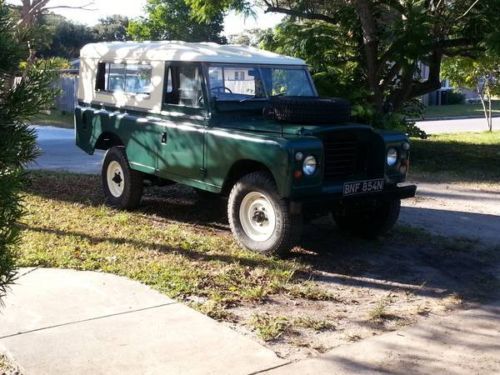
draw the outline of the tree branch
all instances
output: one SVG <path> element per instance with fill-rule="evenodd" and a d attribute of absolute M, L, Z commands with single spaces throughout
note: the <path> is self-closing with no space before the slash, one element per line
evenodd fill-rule
<path fill-rule="evenodd" d="M 412 98 L 417 97 L 438 89 L 441 87 L 441 81 L 440 77 L 441 67 L 442 53 L 439 51 L 434 51 L 430 59 L 429 68 L 429 75 L 427 80 L 423 82 L 413 81 L 411 90 L 410 90 L 408 98 Z"/>
<path fill-rule="evenodd" d="M 335 18 L 323 14 L 311 12 L 306 12 L 298 11 L 287 8 L 282 7 L 273 4 L 268 1 L 264 0 L 266 6 L 265 13 L 269 13 L 269 12 L 286 14 L 294 17 L 314 20 L 318 20 L 333 24 L 335 24 L 339 21 Z"/>
<path fill-rule="evenodd" d="M 73 6 L 63 5 L 59 6 L 45 7 L 44 10 L 57 9 L 76 9 L 88 11 L 95 11 L 98 9 L 96 8 L 89 8 L 89 6 L 94 5 L 94 2 L 90 2 L 90 3 L 84 5 L 78 6 Z"/>

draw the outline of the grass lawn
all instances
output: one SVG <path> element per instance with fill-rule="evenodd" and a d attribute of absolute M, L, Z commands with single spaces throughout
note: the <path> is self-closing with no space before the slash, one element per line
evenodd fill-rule
<path fill-rule="evenodd" d="M 225 201 L 200 200 L 192 190 L 176 185 L 163 188 L 148 188 L 139 209 L 132 212 L 118 211 L 105 206 L 98 176 L 42 172 L 30 172 L 30 183 L 25 190 L 25 214 L 20 221 L 19 266 L 55 267 L 99 271 L 122 275 L 141 282 L 265 343 L 281 356 L 293 360 L 411 324 L 430 313 L 441 313 L 468 301 L 483 298 L 496 288 L 494 272 L 498 253 L 481 247 L 474 240 L 448 239 L 429 235 L 425 232 L 400 226 L 379 241 L 367 241 L 341 235 L 326 219 L 305 227 L 303 240 L 288 259 L 269 258 L 239 248 L 235 243 L 228 228 Z"/>
<path fill-rule="evenodd" d="M 426 107 L 423 115 L 424 119 L 428 119 L 444 117 L 466 116 L 477 117 L 484 117 L 483 108 L 481 104 L 457 104 L 453 105 L 431 106 Z M 495 115 L 500 115 L 500 100 L 494 100 L 492 103 L 492 113 L 495 117 Z"/>
<path fill-rule="evenodd" d="M 56 110 L 51 110 L 46 113 L 44 112 L 39 113 L 33 120 L 32 123 L 38 125 L 48 125 L 65 128 L 74 129 L 74 121 L 72 113 L 64 113 L 60 111 Z"/>
<path fill-rule="evenodd" d="M 494 132 L 467 133 L 432 135 L 426 140 L 412 139 L 412 148 L 410 174 L 412 179 L 427 180 L 478 182 L 496 183 L 500 182 L 500 131 Z"/>

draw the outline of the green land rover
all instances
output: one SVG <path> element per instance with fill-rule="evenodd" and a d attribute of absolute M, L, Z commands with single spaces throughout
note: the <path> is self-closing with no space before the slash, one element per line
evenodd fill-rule
<path fill-rule="evenodd" d="M 268 254 L 284 253 L 298 243 L 303 221 L 328 213 L 341 229 L 357 235 L 373 237 L 388 231 L 398 219 L 401 199 L 415 196 L 416 186 L 402 186 L 409 168 L 409 142 L 405 134 L 379 131 L 369 126 L 350 122 L 350 105 L 342 99 L 319 97 L 304 61 L 244 46 L 173 42 L 119 42 L 88 44 L 81 51 L 78 103 L 75 113 L 77 145 L 91 155 L 96 149 L 107 150 L 102 167 L 102 182 L 107 203 L 115 207 L 131 210 L 140 204 L 144 183 L 159 184 L 181 183 L 192 187 L 204 195 L 220 195 L 228 197 L 228 220 L 236 240 L 245 248 Z"/>

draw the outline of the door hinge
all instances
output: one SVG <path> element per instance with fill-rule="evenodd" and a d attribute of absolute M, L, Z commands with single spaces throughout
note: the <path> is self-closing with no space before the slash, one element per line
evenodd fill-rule
<path fill-rule="evenodd" d="M 167 142 L 167 133 L 165 132 L 163 132 L 161 138 L 161 143 L 166 144 Z"/>
<path fill-rule="evenodd" d="M 200 171 L 201 175 L 203 178 L 206 177 L 207 173 L 207 170 L 204 168 L 200 168 Z"/>

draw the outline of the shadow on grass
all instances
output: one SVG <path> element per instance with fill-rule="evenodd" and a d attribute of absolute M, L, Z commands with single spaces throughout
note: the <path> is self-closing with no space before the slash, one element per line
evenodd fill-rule
<path fill-rule="evenodd" d="M 479 137 L 478 142 L 467 141 L 465 133 L 455 136 L 440 136 L 426 140 L 412 139 L 411 169 L 419 174 L 419 179 L 434 181 L 437 177 L 442 176 L 442 182 L 479 182 L 477 181 L 496 183 L 500 182 L 500 168 L 496 167 L 500 164 L 500 136 L 497 132 L 490 135 L 486 133 L 478 135 L 471 134 L 470 138 Z"/>
<path fill-rule="evenodd" d="M 297 277 L 310 278 L 331 285 L 361 286 L 386 290 L 400 289 L 417 295 L 436 296 L 442 297 L 454 293 L 467 300 L 477 300 L 487 297 L 493 288 L 498 287 L 495 270 L 499 260 L 499 253 L 482 248 L 472 241 L 432 236 L 425 232 L 399 226 L 390 234 L 376 241 L 367 241 L 343 235 L 325 217 L 305 226 L 302 243 L 292 252 L 291 257 L 311 269 L 311 273 Z M 201 200 L 191 189 L 179 186 L 158 189 L 149 189 L 138 213 L 152 220 L 178 221 L 229 233 L 225 208 L 226 204 L 223 199 Z M 48 199 L 93 206 L 101 206 L 104 202 L 98 177 L 66 174 L 34 173 L 28 193 Z M 136 247 L 166 252 L 175 252 L 187 258 L 198 261 L 217 261 L 229 263 L 238 262 L 246 266 L 276 267 L 276 262 L 264 257 L 240 256 L 213 252 L 201 252 L 190 249 L 185 250 L 129 238 L 97 237 L 87 233 L 71 232 L 30 226 L 27 230 L 52 233 L 62 236 L 68 235 L 81 237 L 93 243 L 108 241 L 119 244 L 130 244 Z"/>

